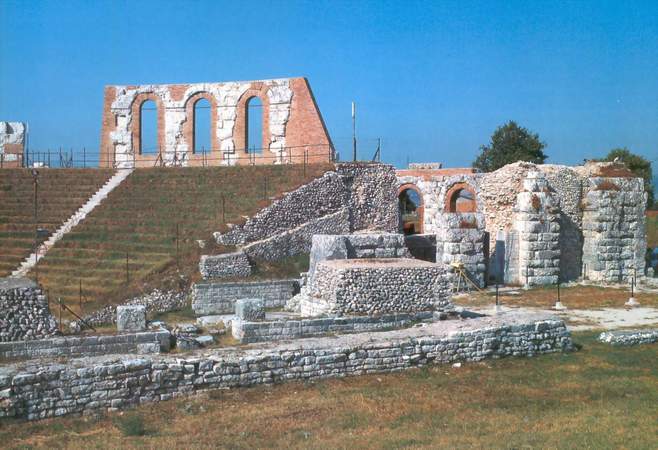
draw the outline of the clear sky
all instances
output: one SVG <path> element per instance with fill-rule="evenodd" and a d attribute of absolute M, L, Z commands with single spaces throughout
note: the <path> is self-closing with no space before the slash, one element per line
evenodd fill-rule
<path fill-rule="evenodd" d="M 0 119 L 29 122 L 31 148 L 99 146 L 103 85 L 244 80 L 299 76 L 308 77 L 331 136 L 344 158 L 349 156 L 351 130 L 350 101 L 357 101 L 360 156 L 367 158 L 374 153 L 377 137 L 383 140 L 383 160 L 402 166 L 408 161 L 441 161 L 448 166 L 468 166 L 497 126 L 511 119 L 538 133 L 546 143 L 550 162 L 571 164 L 602 155 L 613 147 L 624 146 L 653 160 L 655 173 L 658 162 L 658 3 L 654 1 L 587 2 L 531 1 L 482 2 L 288 1 L 264 2 L 176 1 L 0 1 Z"/>

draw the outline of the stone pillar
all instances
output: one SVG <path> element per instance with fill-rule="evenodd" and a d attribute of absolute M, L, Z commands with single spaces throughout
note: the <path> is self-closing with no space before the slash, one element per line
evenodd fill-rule
<path fill-rule="evenodd" d="M 439 218 L 436 239 L 436 262 L 448 265 L 460 264 L 473 282 L 480 287 L 484 287 L 486 268 L 484 250 L 485 226 L 483 213 L 443 213 Z M 454 289 L 459 283 L 463 288 L 465 281 L 458 282 L 459 275 L 457 270 L 454 266 L 449 272 L 449 278 Z"/>
<path fill-rule="evenodd" d="M 542 173 L 535 171 L 530 171 L 523 182 L 523 191 L 517 195 L 517 201 L 514 227 L 518 234 L 518 278 L 518 282 L 525 286 L 556 284 L 559 278 L 560 256 L 560 246 L 559 242 L 560 232 L 558 198 L 549 190 L 547 181 Z"/>
<path fill-rule="evenodd" d="M 592 187 L 585 197 L 583 204 L 583 233 L 584 237 L 583 252 L 583 276 L 590 280 L 602 282 L 630 282 L 635 272 L 638 278 L 644 278 L 646 245 L 645 212 L 646 196 L 641 178 L 611 178 L 595 177 L 588 180 Z"/>

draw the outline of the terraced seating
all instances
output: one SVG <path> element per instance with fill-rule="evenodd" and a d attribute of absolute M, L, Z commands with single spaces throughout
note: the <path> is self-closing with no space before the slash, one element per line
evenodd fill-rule
<path fill-rule="evenodd" d="M 201 254 L 226 251 L 215 247 L 212 237 L 213 231 L 227 231 L 226 223 L 242 222 L 284 192 L 292 190 L 331 169 L 332 165 L 308 165 L 305 170 L 300 166 L 261 166 L 137 169 L 76 227 L 54 246 L 38 264 L 39 280 L 49 292 L 51 299 L 59 298 L 74 308 L 78 308 L 80 285 L 88 302 L 84 306 L 85 313 L 167 283 L 174 283 L 182 277 L 188 281 L 198 273 L 198 261 Z M 206 241 L 206 248 L 201 249 L 197 240 Z M 224 198 L 225 211 L 222 215 L 222 197 Z"/>
<path fill-rule="evenodd" d="M 0 277 L 7 276 L 33 251 L 35 231 L 34 216 L 34 187 L 31 169 L 1 169 L 0 174 Z M 115 172 L 109 169 L 39 169 L 38 196 L 37 206 L 38 228 L 48 231 L 40 234 L 39 240 L 43 241 L 93 195 Z"/>

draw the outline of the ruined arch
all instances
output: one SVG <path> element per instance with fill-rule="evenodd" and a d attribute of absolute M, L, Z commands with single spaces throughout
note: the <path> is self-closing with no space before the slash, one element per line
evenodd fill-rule
<path fill-rule="evenodd" d="M 268 94 L 269 87 L 263 83 L 253 83 L 251 88 L 245 91 L 241 96 L 237 103 L 237 112 L 234 133 L 235 148 L 242 153 L 248 153 L 248 103 L 253 97 L 258 97 L 262 104 L 262 130 L 261 147 L 266 150 L 269 149 L 270 143 L 269 114 L 270 106 Z M 263 156 L 266 156 L 266 151 L 263 151 Z"/>
<path fill-rule="evenodd" d="M 155 154 L 157 156 L 164 147 L 164 117 L 165 113 L 161 98 L 156 94 L 152 92 L 138 93 L 133 100 L 131 107 L 132 120 L 131 129 L 133 148 L 135 155 L 143 155 L 141 134 L 142 126 L 142 105 L 148 101 L 154 101 L 157 112 L 157 140 L 158 150 Z M 155 155 L 144 155 L 151 157 Z"/>
<path fill-rule="evenodd" d="M 195 106 L 199 100 L 203 99 L 207 100 L 210 105 L 210 148 L 206 150 L 207 157 L 217 158 L 216 153 L 218 151 L 217 126 L 217 101 L 214 95 L 208 92 L 202 91 L 194 94 L 188 97 L 185 103 L 185 112 L 187 119 L 184 125 L 184 136 L 191 154 L 197 154 L 199 158 L 205 156 L 195 152 Z"/>
<path fill-rule="evenodd" d="M 445 197 L 445 211 L 453 213 L 460 212 L 477 212 L 477 206 L 476 193 L 473 187 L 465 182 L 459 182 L 452 185 L 448 190 Z"/>
<path fill-rule="evenodd" d="M 419 188 L 415 185 L 411 183 L 402 184 L 398 189 L 398 203 L 401 219 L 400 221 L 402 230 L 404 234 L 422 234 L 424 229 L 424 201 L 423 196 Z"/>

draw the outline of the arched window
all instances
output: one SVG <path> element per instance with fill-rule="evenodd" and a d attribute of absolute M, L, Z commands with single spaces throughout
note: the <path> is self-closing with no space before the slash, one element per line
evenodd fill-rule
<path fill-rule="evenodd" d="M 193 123 L 194 127 L 193 132 L 193 153 L 198 154 L 210 153 L 211 149 L 211 104 L 206 98 L 200 98 L 194 103 L 193 114 Z"/>
<path fill-rule="evenodd" d="M 158 131 L 158 115 L 157 106 L 155 102 L 151 100 L 146 100 L 141 104 L 140 109 L 140 154 L 159 154 Z"/>
<path fill-rule="evenodd" d="M 261 99 L 255 96 L 249 99 L 246 103 L 246 115 L 245 119 L 246 135 L 246 148 L 248 153 L 262 153 L 263 149 L 263 142 L 262 138 L 263 128 L 263 105 Z"/>
<path fill-rule="evenodd" d="M 449 212 L 476 212 L 477 208 L 475 198 L 472 192 L 465 188 L 461 188 L 454 191 L 450 197 Z"/>
<path fill-rule="evenodd" d="M 398 195 L 399 201 L 399 207 L 403 232 L 407 235 L 422 233 L 423 227 L 423 204 L 422 199 L 418 191 L 413 188 L 403 186 L 400 190 Z"/>

